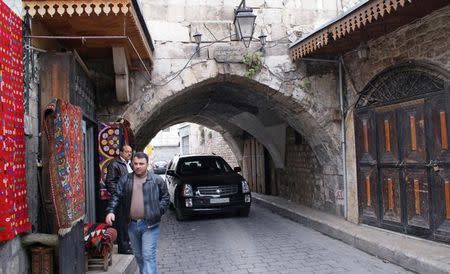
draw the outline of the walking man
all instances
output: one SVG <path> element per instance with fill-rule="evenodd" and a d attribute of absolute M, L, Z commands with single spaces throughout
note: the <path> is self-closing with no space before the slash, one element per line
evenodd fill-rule
<path fill-rule="evenodd" d="M 110 225 L 115 218 L 114 212 L 119 203 L 123 203 L 127 212 L 128 232 L 131 241 L 131 245 L 140 270 L 140 274 L 152 274 L 156 273 L 157 267 L 156 257 L 157 243 L 160 231 L 159 223 L 169 204 L 169 196 L 166 184 L 160 176 L 156 175 L 148 170 L 148 155 L 142 152 L 138 152 L 133 156 L 132 160 L 134 172 L 122 177 L 118 182 L 116 190 L 110 200 L 107 209 L 106 223 Z"/>
<path fill-rule="evenodd" d="M 116 186 L 120 178 L 131 172 L 130 161 L 132 153 L 132 149 L 129 145 L 125 145 L 121 147 L 119 152 L 119 156 L 115 159 L 111 161 L 107 168 L 107 172 L 105 180 L 105 184 L 108 190 L 111 195 L 116 191 Z M 114 222 L 114 226 L 118 232 L 117 242 L 118 246 L 118 253 L 123 254 L 132 254 L 129 237 L 128 235 L 126 217 L 127 213 L 122 211 L 124 207 L 120 205 L 117 212 L 116 221 Z"/>

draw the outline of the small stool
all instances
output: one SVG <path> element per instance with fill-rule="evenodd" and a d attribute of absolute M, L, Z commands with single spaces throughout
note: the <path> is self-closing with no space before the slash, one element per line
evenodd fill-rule
<path fill-rule="evenodd" d="M 85 253 L 86 259 L 86 263 L 85 267 L 86 271 L 90 270 L 91 269 L 103 268 L 104 271 L 108 271 L 108 267 L 112 265 L 112 252 L 110 252 L 103 257 L 94 257 L 90 256 L 87 252 Z"/>

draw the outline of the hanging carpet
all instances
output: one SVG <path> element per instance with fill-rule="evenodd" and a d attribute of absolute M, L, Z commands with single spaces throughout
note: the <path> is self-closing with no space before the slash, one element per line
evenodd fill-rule
<path fill-rule="evenodd" d="M 31 226 L 28 210 L 27 201 L 27 188 L 25 172 L 25 147 L 24 124 L 24 101 L 23 78 L 22 49 L 22 22 L 20 17 L 16 15 L 3 1 L 0 1 L 0 241 L 6 241 L 12 239 L 17 235 L 30 230 Z"/>
<path fill-rule="evenodd" d="M 84 154 L 82 127 L 82 113 L 80 108 L 62 100 L 58 99 L 54 99 L 47 107 L 44 116 L 44 126 L 48 140 L 49 158 L 49 166 L 51 193 L 53 206 L 56 214 L 56 223 L 58 227 L 58 234 L 63 235 L 69 232 L 74 224 L 81 220 L 84 216 L 85 210 L 85 197 L 83 167 L 83 152 Z"/>

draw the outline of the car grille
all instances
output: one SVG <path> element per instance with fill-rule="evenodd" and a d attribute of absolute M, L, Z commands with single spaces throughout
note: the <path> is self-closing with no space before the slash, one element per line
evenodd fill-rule
<path fill-rule="evenodd" d="M 238 186 L 236 185 L 225 185 L 221 186 L 211 186 L 197 187 L 197 192 L 195 193 L 201 194 L 197 196 L 212 196 L 221 195 L 221 196 L 225 195 L 229 195 L 236 194 L 238 191 Z M 219 194 L 217 190 L 221 191 L 220 192 Z"/>

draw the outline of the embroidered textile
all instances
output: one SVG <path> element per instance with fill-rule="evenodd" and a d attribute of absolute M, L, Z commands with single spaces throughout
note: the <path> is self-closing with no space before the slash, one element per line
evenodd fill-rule
<path fill-rule="evenodd" d="M 122 144 L 131 145 L 133 140 L 133 135 L 128 122 L 126 121 L 122 121 L 120 122 L 102 123 L 98 136 L 99 164 L 101 177 L 100 180 L 100 200 L 109 200 L 110 194 L 106 188 L 105 181 L 107 170 L 108 165 L 115 157 L 119 156 L 119 151 Z"/>
<path fill-rule="evenodd" d="M 115 157 L 119 155 L 120 141 L 121 135 L 121 129 L 119 123 L 111 123 L 107 124 L 103 123 L 102 122 L 98 137 L 99 162 L 101 175 L 100 184 L 100 200 L 108 200 L 110 197 L 110 195 L 106 188 L 105 181 L 107 170 L 109 164 Z"/>
<path fill-rule="evenodd" d="M 84 235 L 85 249 L 91 257 L 104 257 L 109 254 L 112 250 L 113 244 L 117 237 L 117 230 L 103 223 L 97 224 L 84 224 Z"/>
<path fill-rule="evenodd" d="M 0 241 L 10 240 L 20 233 L 31 230 L 31 226 L 28 213 L 27 200 L 27 189 L 25 177 L 25 150 L 24 127 L 23 73 L 22 62 L 22 20 L 2 1 L 0 1 Z"/>
<path fill-rule="evenodd" d="M 55 98 L 47 107 L 44 116 L 46 134 L 49 142 L 49 167 L 50 179 L 52 202 L 55 209 L 56 217 L 56 223 L 58 227 L 58 234 L 63 235 L 69 232 L 74 224 L 83 218 L 85 210 L 85 202 L 84 177 L 83 173 L 84 165 L 84 152 L 82 128 L 82 113 L 80 108 L 69 103 Z"/>

